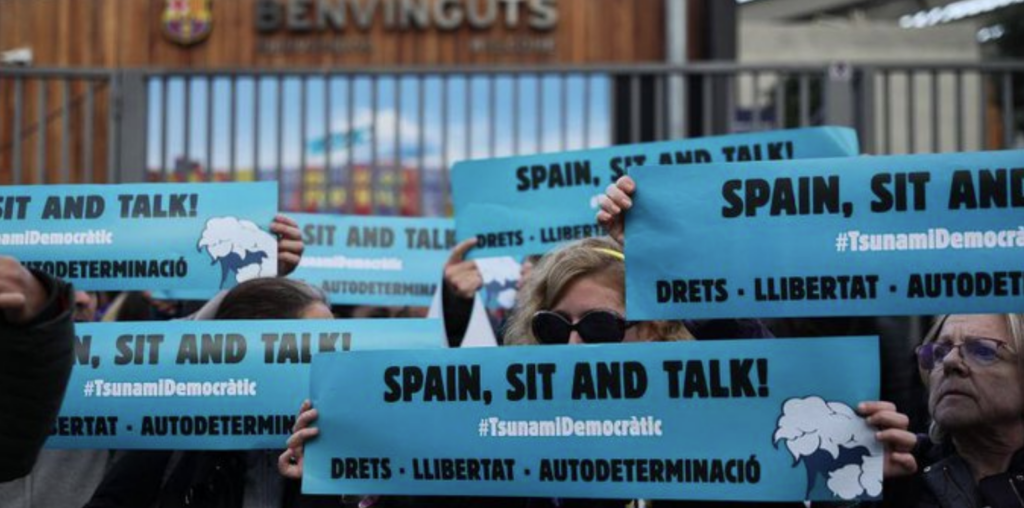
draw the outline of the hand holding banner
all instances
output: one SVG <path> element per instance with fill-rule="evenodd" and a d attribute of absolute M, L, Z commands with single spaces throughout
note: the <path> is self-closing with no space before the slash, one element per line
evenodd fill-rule
<path fill-rule="evenodd" d="M 877 338 L 687 342 L 584 346 L 546 346 L 464 350 L 323 355 L 313 360 L 312 401 L 318 412 L 319 436 L 305 447 L 303 492 L 315 494 L 366 494 L 459 495 L 776 501 L 849 499 L 880 496 L 883 454 L 871 428 L 852 410 L 861 401 L 877 399 L 879 372 Z"/>

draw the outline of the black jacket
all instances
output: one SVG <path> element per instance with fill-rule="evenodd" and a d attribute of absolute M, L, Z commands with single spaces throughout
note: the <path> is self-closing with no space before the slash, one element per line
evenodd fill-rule
<path fill-rule="evenodd" d="M 1007 471 L 984 478 L 979 482 L 975 482 L 973 474 L 968 465 L 957 453 L 951 444 L 931 446 L 922 453 L 915 453 L 919 458 L 919 462 L 927 464 L 914 479 L 915 508 L 1024 508 L 1024 449 L 1018 450 L 1012 458 Z M 923 445 L 928 446 L 928 441 L 919 442 L 919 446 Z"/>
<path fill-rule="evenodd" d="M 15 326 L 0 318 L 0 482 L 13 480 L 29 473 L 43 444 L 49 435 L 61 405 L 71 372 L 73 357 L 74 331 L 71 312 L 73 299 L 71 286 L 42 273 L 32 272 L 43 283 L 48 295 L 45 308 L 31 323 Z"/>

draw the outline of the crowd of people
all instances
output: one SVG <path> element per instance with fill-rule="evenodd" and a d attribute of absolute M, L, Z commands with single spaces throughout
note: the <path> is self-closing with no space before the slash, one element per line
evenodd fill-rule
<path fill-rule="evenodd" d="M 324 319 L 358 317 L 423 316 L 422 309 L 370 308 L 333 308 L 320 290 L 283 277 L 296 267 L 304 249 L 297 223 L 280 216 L 271 228 L 279 237 L 279 277 L 247 281 L 199 306 L 155 300 L 145 293 L 104 294 L 73 292 L 69 285 L 44 273 L 26 269 L 15 259 L 0 256 L 0 483 L 1 507 L 236 507 L 369 506 L 603 507 L 650 506 L 646 500 L 511 498 L 429 497 L 312 497 L 299 494 L 306 444 L 318 437 L 317 409 L 305 400 L 285 450 L 235 452 L 115 452 L 103 450 L 39 452 L 56 417 L 72 365 L 73 321 L 180 319 Z M 919 507 L 1024 507 L 1024 359 L 1024 314 L 1002 315 L 954 315 L 938 317 L 915 351 L 916 363 L 907 357 L 894 364 L 908 371 L 916 369 L 924 394 L 901 405 L 882 401 L 864 401 L 857 407 L 885 448 L 883 505 Z M 497 329 L 502 347 L 728 339 L 769 340 L 775 335 L 826 328 L 830 324 L 798 319 L 775 322 L 736 320 L 633 322 L 625 318 L 624 216 L 631 207 L 636 185 L 627 175 L 607 189 L 597 218 L 609 236 L 575 241 L 525 263 L 516 306 Z M 472 301 L 483 280 L 474 262 L 466 259 L 474 240 L 457 245 L 444 269 L 441 301 L 449 346 L 458 348 L 465 337 Z M 761 506 L 757 503 L 656 501 L 657 506 Z M 926 417 L 916 418 L 917 404 L 927 408 Z"/>

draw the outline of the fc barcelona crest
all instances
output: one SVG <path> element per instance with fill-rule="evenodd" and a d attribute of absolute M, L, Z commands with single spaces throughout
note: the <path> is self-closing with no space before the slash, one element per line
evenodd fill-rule
<path fill-rule="evenodd" d="M 212 30 L 212 20 L 211 0 L 165 0 L 165 8 L 162 15 L 162 30 L 167 38 L 178 44 L 185 46 L 193 45 L 205 40 Z"/>

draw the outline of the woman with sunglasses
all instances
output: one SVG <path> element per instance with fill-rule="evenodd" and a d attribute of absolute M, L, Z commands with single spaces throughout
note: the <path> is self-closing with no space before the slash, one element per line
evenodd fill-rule
<path fill-rule="evenodd" d="M 535 268 L 531 277 L 518 296 L 518 305 L 505 333 L 508 343 L 512 345 L 535 344 L 569 344 L 683 340 L 692 340 L 693 336 L 681 321 L 643 322 L 629 322 L 625 320 L 625 269 L 624 256 L 616 243 L 608 238 L 589 238 L 572 243 L 545 256 Z"/>
<path fill-rule="evenodd" d="M 1024 314 L 1000 315 L 953 315 L 940 318 L 916 351 L 920 373 L 929 391 L 928 406 L 932 421 L 928 439 L 921 443 L 931 448 L 919 454 L 927 465 L 914 480 L 917 507 L 1024 507 L 1024 365 L 1020 352 L 1024 344 Z"/>

